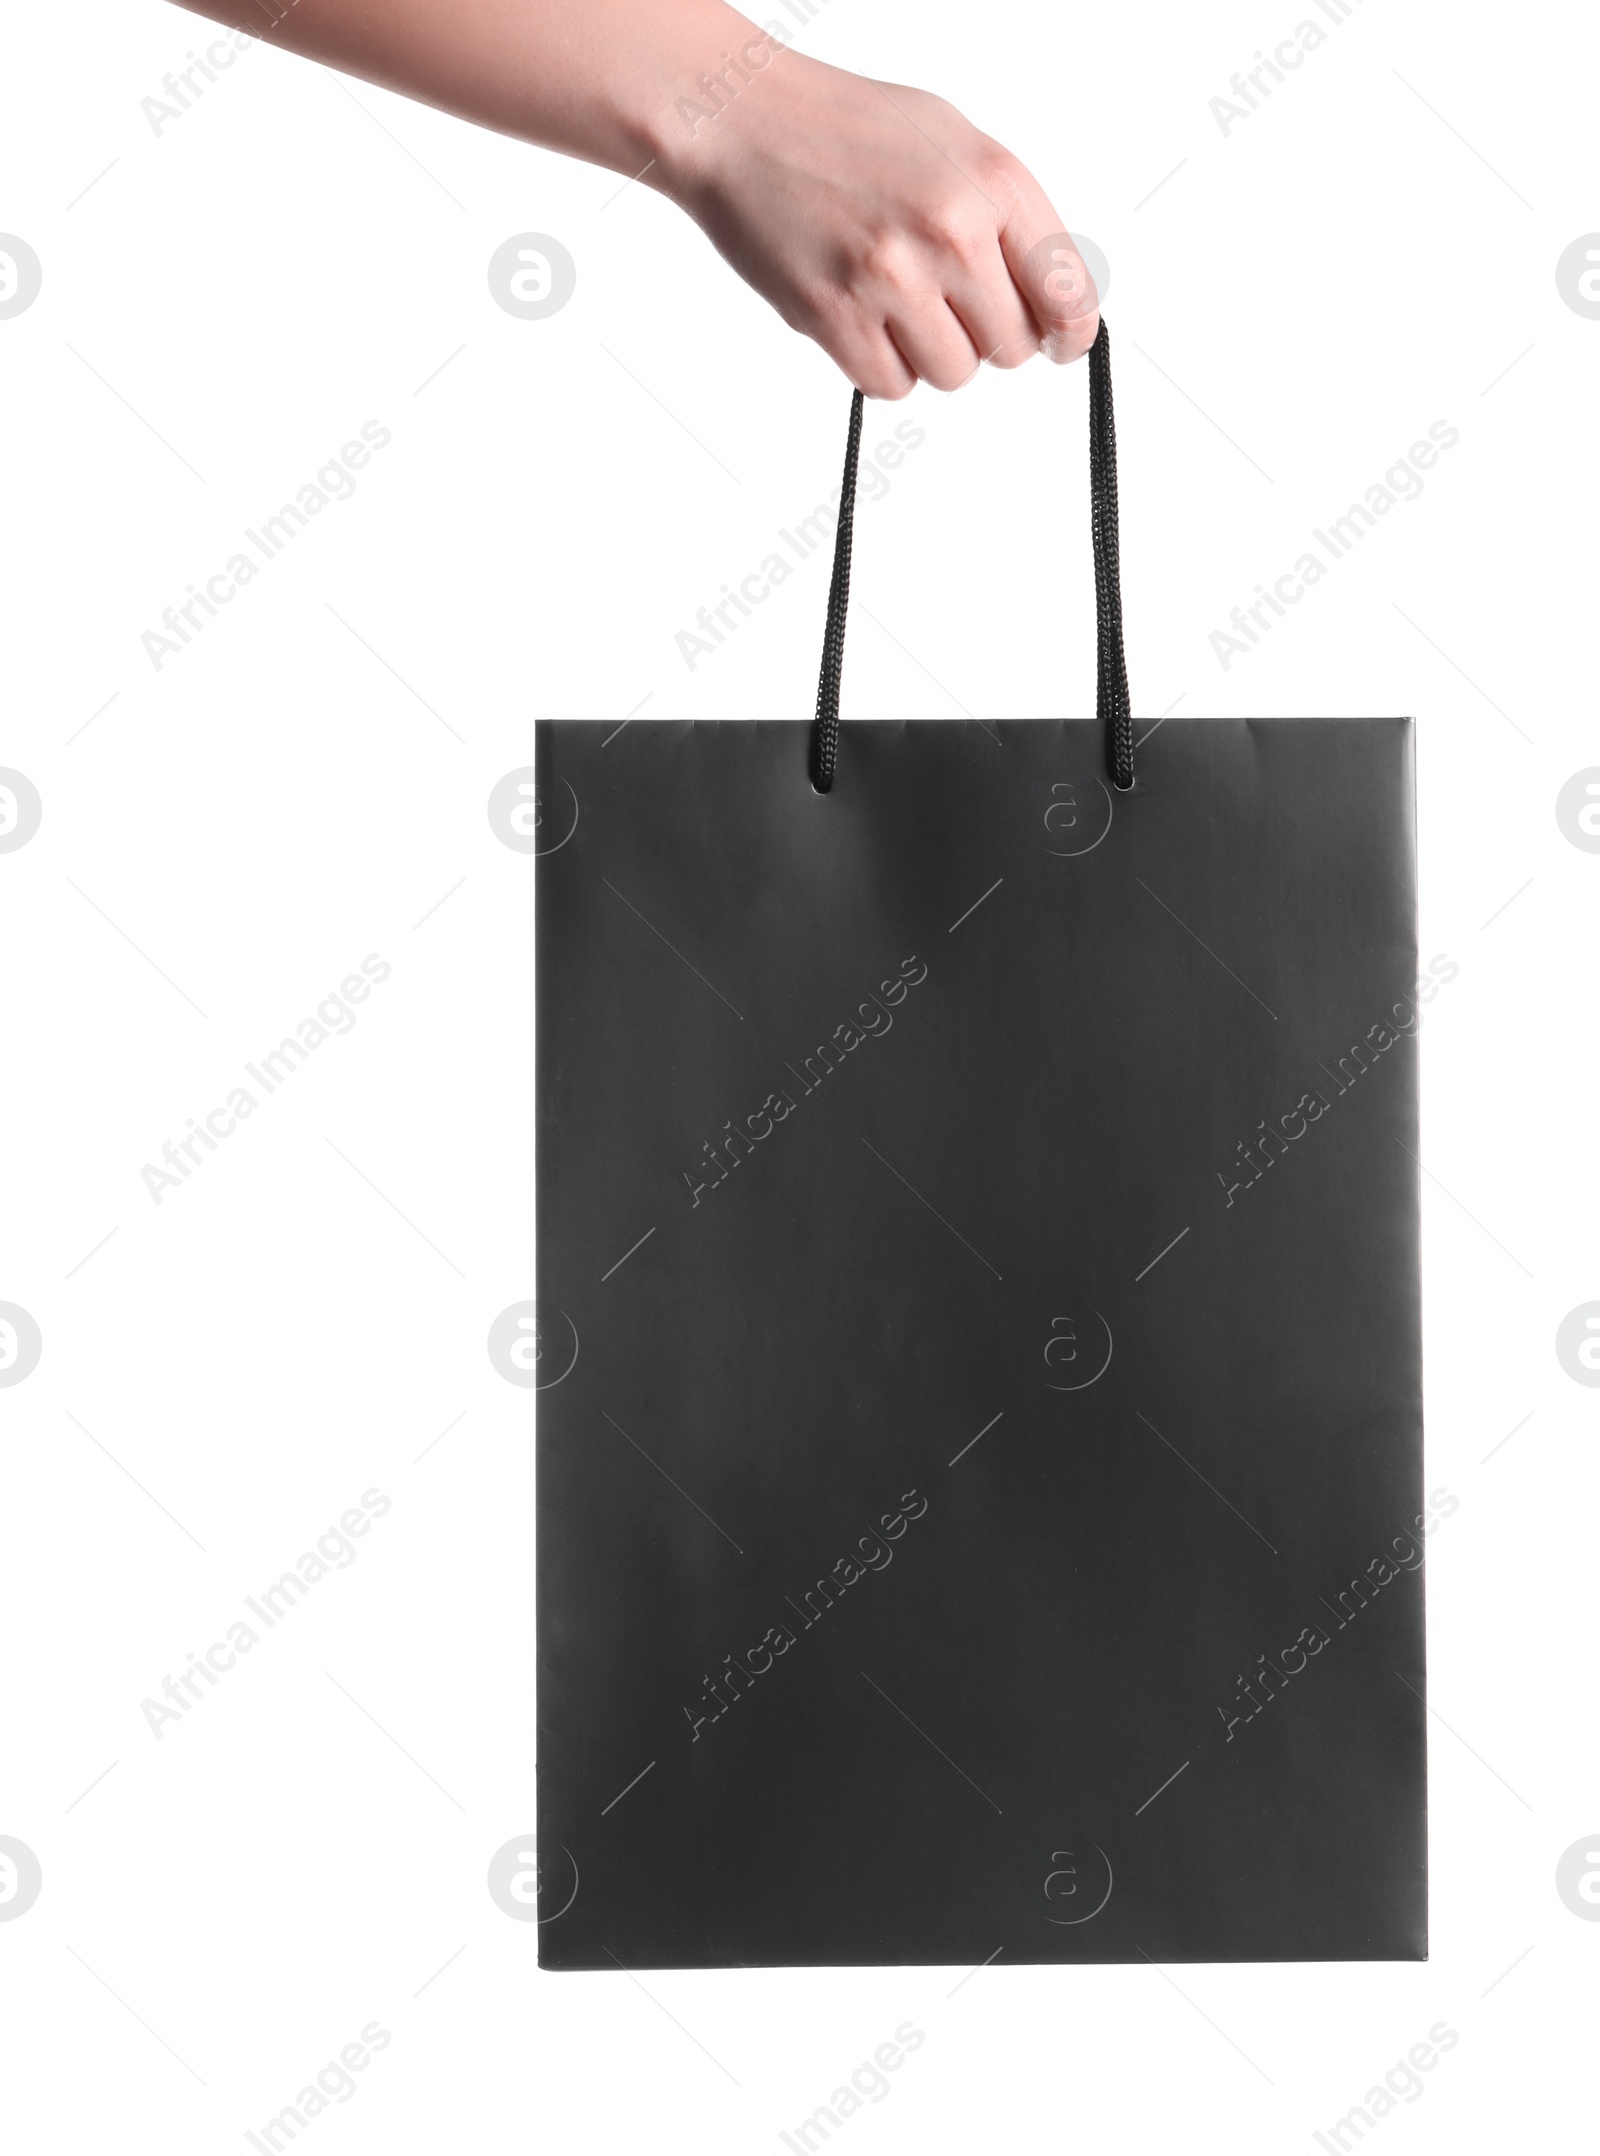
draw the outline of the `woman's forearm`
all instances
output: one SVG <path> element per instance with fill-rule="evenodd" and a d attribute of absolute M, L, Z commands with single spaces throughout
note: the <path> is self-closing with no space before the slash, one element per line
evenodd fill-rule
<path fill-rule="evenodd" d="M 677 103 L 705 104 L 698 78 L 714 79 L 748 45 L 763 67 L 778 53 L 778 43 L 721 0 L 447 0 L 179 0 L 190 11 L 499 132 L 632 175 L 653 158 L 674 163 L 694 145 L 694 115 L 680 116 Z"/>

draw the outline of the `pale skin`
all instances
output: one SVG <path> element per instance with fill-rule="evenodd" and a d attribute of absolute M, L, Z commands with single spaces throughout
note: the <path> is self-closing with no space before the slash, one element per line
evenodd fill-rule
<path fill-rule="evenodd" d="M 666 195 L 694 219 L 728 261 L 792 328 L 814 340 L 867 396 L 897 400 L 921 380 L 948 392 L 971 380 L 982 364 L 1013 368 L 1040 352 L 1060 364 L 1080 357 L 1094 340 L 1099 320 L 1095 287 L 1056 210 L 1023 164 L 938 96 L 872 80 L 806 57 L 719 0 L 178 0 L 192 11 L 499 132 L 606 167 Z"/>

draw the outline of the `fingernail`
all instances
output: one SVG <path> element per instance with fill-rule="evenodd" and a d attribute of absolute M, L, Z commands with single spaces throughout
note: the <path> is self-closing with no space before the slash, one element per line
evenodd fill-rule
<path fill-rule="evenodd" d="M 1075 322 L 1049 332 L 1041 341 L 1041 348 L 1048 359 L 1057 364 L 1067 364 L 1082 356 L 1089 348 L 1092 338 L 1085 338 Z"/>

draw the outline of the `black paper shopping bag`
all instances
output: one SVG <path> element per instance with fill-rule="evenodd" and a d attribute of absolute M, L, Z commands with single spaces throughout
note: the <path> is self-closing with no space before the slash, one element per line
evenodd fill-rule
<path fill-rule="evenodd" d="M 1122 668 L 1109 373 L 1104 335 L 1091 358 L 1099 719 L 837 725 L 859 399 L 855 402 L 816 724 L 543 723 L 538 740 L 538 1671 L 541 1960 L 551 1968 L 1420 1957 L 1426 1953 L 1421 1441 L 1416 1182 L 1418 1020 L 1411 723 L 1400 719 L 1173 720 L 1136 747 Z"/>

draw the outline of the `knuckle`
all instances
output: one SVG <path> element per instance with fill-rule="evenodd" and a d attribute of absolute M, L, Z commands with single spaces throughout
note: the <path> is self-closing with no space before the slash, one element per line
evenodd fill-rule
<path fill-rule="evenodd" d="M 871 287 L 910 288 L 915 282 L 915 250 L 903 231 L 890 229 L 874 235 L 864 246 L 860 259 L 860 278 Z"/>
<path fill-rule="evenodd" d="M 1041 340 L 1036 332 L 1008 339 L 986 356 L 986 363 L 998 369 L 1009 370 L 1021 367 L 1041 351 Z"/>
<path fill-rule="evenodd" d="M 925 232 L 934 245 L 966 265 L 978 261 L 994 229 L 992 220 L 981 203 L 975 204 L 959 195 L 945 197 L 929 209 L 925 219 Z"/>
<path fill-rule="evenodd" d="M 941 357 L 928 370 L 924 378 L 935 388 L 946 394 L 953 393 L 972 381 L 979 370 L 977 366 L 954 358 Z"/>
<path fill-rule="evenodd" d="M 985 138 L 977 157 L 974 175 L 985 194 L 1000 208 L 1002 215 L 1019 200 L 1027 177 L 1026 170 L 1012 154 L 996 141 Z"/>

